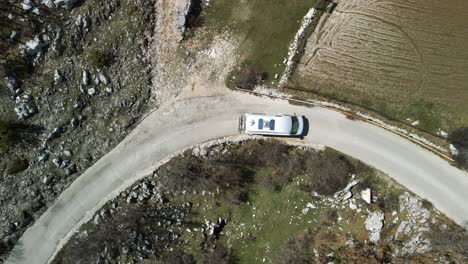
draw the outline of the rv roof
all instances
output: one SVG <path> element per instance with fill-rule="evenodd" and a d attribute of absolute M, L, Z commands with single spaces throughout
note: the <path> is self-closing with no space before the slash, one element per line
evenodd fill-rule
<path fill-rule="evenodd" d="M 254 114 L 245 114 L 245 132 L 263 132 L 263 133 L 267 132 L 287 134 L 291 132 L 292 123 L 291 116 L 285 115 L 276 115 Z"/>

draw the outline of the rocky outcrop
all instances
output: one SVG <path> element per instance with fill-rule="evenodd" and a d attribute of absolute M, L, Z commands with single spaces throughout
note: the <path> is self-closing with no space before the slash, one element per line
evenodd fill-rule
<path fill-rule="evenodd" d="M 371 212 L 365 222 L 365 226 L 366 228 L 370 233 L 369 240 L 374 243 L 378 242 L 380 239 L 380 233 L 384 225 L 384 214 L 381 212 Z"/>

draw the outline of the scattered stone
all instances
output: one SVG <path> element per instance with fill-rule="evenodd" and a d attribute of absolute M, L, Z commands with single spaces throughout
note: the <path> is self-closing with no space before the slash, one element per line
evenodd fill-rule
<path fill-rule="evenodd" d="M 80 123 L 80 122 L 77 118 L 73 118 L 70 122 L 71 127 L 74 129 L 78 127 Z"/>
<path fill-rule="evenodd" d="M 43 154 L 37 157 L 38 162 L 44 162 L 48 160 L 49 156 L 46 152 L 45 154 Z"/>
<path fill-rule="evenodd" d="M 56 84 L 60 83 L 64 81 L 64 78 L 60 70 L 56 69 L 54 72 L 54 81 Z"/>
<path fill-rule="evenodd" d="M 8 76 L 6 77 L 5 78 L 5 82 L 7 87 L 10 91 L 11 93 L 15 95 L 20 93 L 19 85 L 17 80 L 15 76 Z"/>
<path fill-rule="evenodd" d="M 101 222 L 101 216 L 98 214 L 96 214 L 93 220 L 93 222 L 95 225 L 99 225 Z"/>
<path fill-rule="evenodd" d="M 448 137 L 449 134 L 446 132 L 440 129 L 438 129 L 440 130 L 436 133 L 445 138 L 449 138 Z"/>
<path fill-rule="evenodd" d="M 47 176 L 44 176 L 43 181 L 41 181 L 45 184 L 49 184 L 51 180 L 51 177 Z"/>
<path fill-rule="evenodd" d="M 65 168 L 69 166 L 70 162 L 69 160 L 62 160 L 59 166 L 61 168 Z"/>
<path fill-rule="evenodd" d="M 195 157 L 199 156 L 200 152 L 200 148 L 198 147 L 194 147 L 192 151 L 192 155 L 197 156 Z"/>
<path fill-rule="evenodd" d="M 345 193 L 343 197 L 343 201 L 347 201 L 348 200 L 352 197 L 352 193 L 349 191 Z"/>
<path fill-rule="evenodd" d="M 18 32 L 16 31 L 12 31 L 8 40 L 10 41 L 14 41 L 18 35 Z"/>
<path fill-rule="evenodd" d="M 72 152 L 71 150 L 67 149 L 63 151 L 63 155 L 69 157 L 71 157 L 73 153 Z"/>
<path fill-rule="evenodd" d="M 108 85 L 110 82 L 108 77 L 103 73 L 102 72 L 99 76 L 99 80 L 105 85 Z"/>
<path fill-rule="evenodd" d="M 32 9 L 34 5 L 34 3 L 30 0 L 23 0 L 23 3 L 22 1 L 21 5 L 23 9 L 23 10 L 28 11 Z"/>
<path fill-rule="evenodd" d="M 302 213 L 305 214 L 307 214 L 310 208 L 311 209 L 315 209 L 316 207 L 316 206 L 309 202 L 310 203 L 307 203 L 306 207 L 302 209 Z"/>
<path fill-rule="evenodd" d="M 93 96 L 96 94 L 96 89 L 93 87 L 89 88 L 87 91 L 88 95 Z"/>
<path fill-rule="evenodd" d="M 82 74 L 82 83 L 83 85 L 87 85 L 89 84 L 90 76 L 89 71 L 85 70 L 84 70 Z"/>
<path fill-rule="evenodd" d="M 450 151 L 453 156 L 457 156 L 459 153 L 458 149 L 452 144 L 450 144 L 449 149 L 450 147 Z"/>
<path fill-rule="evenodd" d="M 54 164 L 58 167 L 60 167 L 61 163 L 62 162 L 60 158 L 55 158 L 52 160 L 53 164 Z"/>
<path fill-rule="evenodd" d="M 108 87 L 107 88 L 106 86 L 105 91 L 107 94 L 111 94 L 113 92 L 112 88 Z"/>

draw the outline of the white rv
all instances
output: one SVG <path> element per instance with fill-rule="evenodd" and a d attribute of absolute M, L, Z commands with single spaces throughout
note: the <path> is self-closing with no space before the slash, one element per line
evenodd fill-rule
<path fill-rule="evenodd" d="M 245 113 L 240 116 L 239 121 L 239 132 L 248 134 L 280 136 L 302 136 L 304 129 L 304 117 L 295 115 L 269 115 L 261 113 Z"/>

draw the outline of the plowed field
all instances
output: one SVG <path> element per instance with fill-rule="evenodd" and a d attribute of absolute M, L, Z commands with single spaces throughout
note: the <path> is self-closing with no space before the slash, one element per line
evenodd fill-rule
<path fill-rule="evenodd" d="M 308 40 L 305 52 L 297 68 L 290 85 L 338 99 L 355 103 L 402 120 L 419 120 L 419 126 L 435 133 L 439 128 L 448 131 L 468 125 L 468 1 L 464 0 L 441 1 L 437 0 L 399 0 L 383 1 L 355 0 L 341 0 L 332 15 L 322 17 L 320 24 Z"/>

